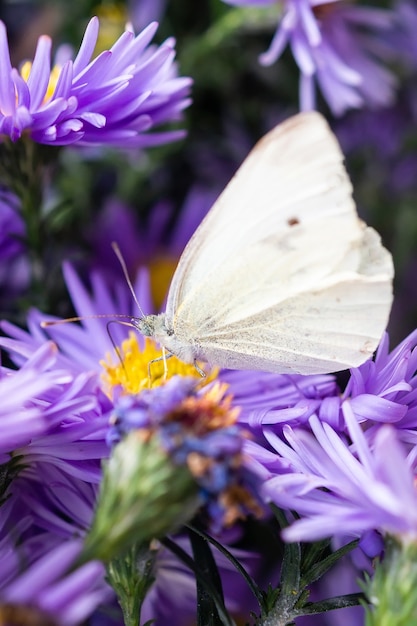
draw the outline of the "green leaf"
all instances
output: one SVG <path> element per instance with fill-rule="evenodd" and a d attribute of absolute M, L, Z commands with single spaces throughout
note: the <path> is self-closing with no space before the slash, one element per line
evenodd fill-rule
<path fill-rule="evenodd" d="M 353 550 L 358 544 L 358 540 L 354 540 L 337 550 L 331 553 L 323 559 L 315 563 L 312 561 L 310 566 L 303 575 L 302 582 L 303 586 L 309 585 L 318 580 L 328 571 L 344 556 Z"/>
<path fill-rule="evenodd" d="M 359 605 L 364 598 L 364 594 L 360 593 L 352 593 L 354 594 L 349 594 L 338 596 L 317 602 L 305 605 L 299 615 L 309 615 L 323 613 L 330 611 Z"/>
<path fill-rule="evenodd" d="M 219 622 L 224 626 L 235 626 L 234 622 L 230 617 L 224 604 L 222 596 L 218 592 L 216 587 L 211 580 L 206 578 L 205 574 L 197 563 L 179 546 L 173 541 L 167 537 L 161 540 L 161 543 L 181 560 L 195 575 L 197 581 L 204 585 L 211 596 L 215 605 L 219 618 L 223 621 Z"/>
<path fill-rule="evenodd" d="M 221 579 L 217 566 L 208 542 L 199 534 L 190 529 L 189 536 L 193 552 L 194 559 L 199 566 L 205 578 L 211 581 L 218 595 L 224 604 L 224 597 Z M 216 604 L 204 582 L 200 578 L 197 581 L 197 626 L 223 626 L 223 622 L 220 617 L 216 607 Z"/>
<path fill-rule="evenodd" d="M 237 559 L 233 555 L 231 552 L 215 539 L 202 530 L 190 525 L 186 526 L 195 533 L 199 535 L 218 549 L 232 564 L 235 568 L 242 576 L 248 585 L 261 607 L 264 600 L 264 595 L 263 593 L 253 579 Z"/>

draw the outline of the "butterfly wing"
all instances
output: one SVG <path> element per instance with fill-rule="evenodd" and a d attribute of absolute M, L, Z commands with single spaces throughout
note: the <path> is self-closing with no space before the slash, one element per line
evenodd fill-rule
<path fill-rule="evenodd" d="M 351 194 L 351 185 L 343 165 L 343 157 L 337 142 L 323 118 L 317 112 L 298 115 L 277 127 L 257 144 L 190 240 L 180 260 L 168 295 L 166 325 L 181 343 L 194 346 L 195 356 L 224 367 L 306 373 L 334 371 L 359 364 L 368 358 L 377 345 L 387 322 L 392 298 L 392 260 L 374 231 L 366 227 L 358 218 Z"/>

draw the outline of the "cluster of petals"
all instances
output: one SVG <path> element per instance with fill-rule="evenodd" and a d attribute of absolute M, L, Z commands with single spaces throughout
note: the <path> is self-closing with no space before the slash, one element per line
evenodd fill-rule
<path fill-rule="evenodd" d="M 105 438 L 107 430 L 107 419 L 104 413 L 107 404 L 100 394 L 96 374 L 86 372 L 77 374 L 59 365 L 57 347 L 52 341 L 35 348 L 26 346 L 20 341 L 2 337 L 0 345 L 10 351 L 21 366 L 18 370 L 4 370 L 3 377 L 0 381 L 2 432 L 2 444 L 0 450 L 0 463 L 7 463 L 11 457 L 21 457 L 25 459 L 23 472 L 27 472 L 31 464 L 50 463 L 64 468 L 67 473 L 97 483 L 100 479 L 99 460 L 108 454 Z"/>
<path fill-rule="evenodd" d="M 330 394 L 326 397 L 310 396 L 292 406 L 294 413 L 290 416 L 287 408 L 265 413 L 258 427 L 259 440 L 246 443 L 248 458 L 263 476 L 263 497 L 286 510 L 295 510 L 300 517 L 283 532 L 288 541 L 312 541 L 331 536 L 364 537 L 367 532 L 375 530 L 397 536 L 402 542 L 415 541 L 417 534 L 417 493 L 415 488 L 417 448 L 416 430 L 417 402 L 417 332 L 415 331 L 392 351 L 388 351 L 388 336 L 383 339 L 375 358 L 352 370 L 345 392 Z"/>
<path fill-rule="evenodd" d="M 160 46 L 150 45 L 157 28 L 157 23 L 151 24 L 137 36 L 127 29 L 109 50 L 104 51 L 91 61 L 98 37 L 99 23 L 97 18 L 92 18 L 86 29 L 80 49 L 74 59 L 69 58 L 66 46 L 58 50 L 54 67 L 51 72 L 51 39 L 47 36 L 40 37 L 28 77 L 11 65 L 5 26 L 0 21 L 0 135 L 16 142 L 24 133 L 37 143 L 57 145 L 73 144 L 90 145 L 101 144 L 140 147 L 171 141 L 182 136 L 181 130 L 147 134 L 149 130 L 161 124 L 180 119 L 182 110 L 189 104 L 190 79 L 176 76 L 174 42 L 171 38 Z"/>
<path fill-rule="evenodd" d="M 12 581 L 0 588 L 0 601 L 8 607 L 28 607 L 26 619 L 32 619 L 34 623 L 47 625 L 58 623 L 62 626 L 76 626 L 89 616 L 94 608 L 103 603 L 111 596 L 111 589 L 104 583 L 105 570 L 104 565 L 98 561 L 91 561 L 71 571 L 82 548 L 82 541 L 78 539 L 70 539 L 65 542 L 56 542 L 46 553 L 41 555 L 21 573 L 16 575 Z M 47 541 L 46 537 L 44 547 Z"/>
<path fill-rule="evenodd" d="M 11 612 L 14 606 L 29 606 L 33 616 L 47 624 L 53 615 L 57 623 L 69 625 L 80 623 L 100 602 L 112 595 L 104 579 L 104 566 L 98 562 L 90 562 L 74 570 L 76 558 L 82 549 L 82 537 L 91 518 L 97 485 L 101 479 L 100 460 L 109 453 L 105 441 L 107 421 L 95 374 L 71 371 L 58 362 L 58 347 L 51 341 L 44 342 L 38 347 L 30 346 L 18 340 L 2 337 L 2 347 L 7 349 L 21 367 L 15 370 L 1 368 L 0 387 L 2 437 L 0 451 L 2 501 L 0 505 L 0 559 L 2 574 L 0 585 L 0 604 L 6 604 Z"/>

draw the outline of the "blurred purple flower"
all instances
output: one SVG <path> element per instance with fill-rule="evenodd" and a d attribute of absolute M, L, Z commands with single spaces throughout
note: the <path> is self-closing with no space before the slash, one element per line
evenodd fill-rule
<path fill-rule="evenodd" d="M 300 110 L 308 110 L 316 108 L 315 88 L 313 84 L 317 81 L 328 104 L 335 115 L 342 115 L 347 109 L 367 106 L 374 107 L 386 106 L 392 103 L 396 84 L 394 76 L 384 65 L 386 53 L 381 50 L 381 43 L 389 30 L 394 28 L 395 15 L 388 11 L 367 7 L 353 6 L 340 0 L 281 0 L 282 16 L 278 27 L 268 51 L 261 55 L 260 62 L 264 65 L 272 65 L 280 56 L 288 43 L 301 72 L 300 83 Z M 233 5 L 273 5 L 277 0 L 222 0 Z"/>
<path fill-rule="evenodd" d="M 22 253 L 24 246 L 23 240 L 25 235 L 25 226 L 22 218 L 19 213 L 19 202 L 13 194 L 4 190 L 0 190 L 0 261 L 8 260 Z"/>
<path fill-rule="evenodd" d="M 121 276 L 120 267 L 111 251 L 111 245 L 114 240 L 118 243 L 130 275 L 134 277 L 140 267 L 152 265 L 154 268 L 159 262 L 166 261 L 173 273 L 176 263 L 186 244 L 216 198 L 216 192 L 195 185 L 189 192 L 182 206 L 174 227 L 169 227 L 175 214 L 174 207 L 169 201 L 162 201 L 152 207 L 146 225 L 140 224 L 132 208 L 115 199 L 108 200 L 97 216 L 97 219 L 87 236 L 93 250 L 93 268 L 99 271 L 109 273 L 113 280 Z M 168 283 L 162 287 L 168 289 Z"/>
<path fill-rule="evenodd" d="M 24 240 L 26 231 L 24 222 L 19 212 L 19 202 L 15 195 L 8 191 L 0 189 L 0 289 L 7 291 L 7 295 L 10 299 L 11 294 L 19 292 L 25 288 L 29 281 L 30 272 L 28 260 L 25 254 L 25 249 Z"/>
<path fill-rule="evenodd" d="M 1 509 L 0 538 L 0 566 L 5 574 L 0 583 L 0 604 L 4 603 L 42 611 L 53 620 L 53 624 L 65 626 L 80 623 L 92 614 L 98 612 L 102 603 L 104 609 L 114 602 L 114 593 L 105 581 L 105 570 L 103 564 L 97 561 L 83 562 L 82 567 L 77 560 L 82 553 L 84 538 L 92 518 L 96 499 L 97 485 L 66 472 L 64 468 L 32 458 L 30 466 L 25 467 L 13 481 L 7 494 L 8 498 Z"/>
<path fill-rule="evenodd" d="M 338 123 L 335 129 L 344 153 L 351 160 L 359 160 L 363 163 L 361 177 L 358 181 L 357 186 L 361 184 L 361 179 L 367 180 L 371 177 L 378 182 L 378 187 L 383 201 L 389 193 L 389 204 L 401 201 L 407 193 L 416 193 L 417 157 L 413 148 L 415 139 L 414 130 L 417 122 L 416 89 L 412 83 L 408 83 L 406 87 L 401 90 L 398 100 L 392 107 L 378 111 L 359 111 L 353 112 Z"/>
<path fill-rule="evenodd" d="M 32 617 L 37 619 L 36 623 L 48 624 L 58 624 L 62 626 L 74 626 L 81 623 L 100 604 L 109 598 L 111 591 L 104 581 L 105 571 L 103 564 L 98 561 L 92 561 L 72 571 L 71 569 L 82 549 L 82 540 L 71 539 L 63 543 L 57 544 L 27 567 L 23 573 L 15 575 L 14 579 L 0 589 L 0 603 L 10 607 L 26 608 Z"/>
<path fill-rule="evenodd" d="M 160 22 L 162 19 L 166 9 L 167 0 L 129 0 L 129 15 L 135 30 L 139 31 L 146 27 L 145 26 L 154 21 Z"/>
<path fill-rule="evenodd" d="M 183 131 L 175 131 L 144 134 L 150 129 L 166 122 L 180 119 L 182 110 L 189 105 L 190 79 L 176 77 L 174 42 L 171 38 L 159 47 L 149 45 L 157 27 L 154 22 L 136 37 L 131 31 L 125 31 L 111 48 L 91 61 L 98 35 L 99 23 L 97 18 L 93 18 L 88 25 L 79 52 L 74 60 L 68 58 L 68 50 L 63 47 L 58 52 L 54 69 L 50 65 L 51 38 L 44 36 L 40 37 L 33 63 L 23 65 L 20 72 L 11 66 L 5 27 L 0 21 L 0 57 L 2 70 L 0 84 L 0 134 L 16 142 L 26 132 L 36 143 L 62 145 L 68 144 L 91 145 L 104 144 L 125 147 L 141 147 L 169 142 L 183 136 Z"/>
<path fill-rule="evenodd" d="M 113 424 L 108 439 L 112 446 L 120 444 L 132 433 L 138 434 L 137 448 L 144 448 L 142 440 L 147 442 L 151 439 L 156 440 L 158 453 L 172 469 L 172 482 L 177 468 L 185 468 L 191 480 L 193 491 L 197 489 L 199 502 L 206 508 L 212 527 L 220 531 L 224 523 L 229 526 L 240 517 L 244 517 L 260 508 L 255 497 L 257 486 L 255 476 L 248 472 L 242 462 L 243 444 L 248 435 L 237 423 L 239 410 L 231 406 L 232 397 L 228 392 L 228 385 L 215 383 L 199 388 L 199 381 L 194 378 L 176 375 L 160 386 L 142 390 L 138 396 L 123 396 L 115 402 L 112 420 Z M 235 497 L 239 491 L 241 497 Z M 153 451 L 153 459 L 157 453 Z M 230 504 L 233 500 L 233 510 Z"/>
<path fill-rule="evenodd" d="M 407 67 L 411 73 L 415 74 L 417 67 L 417 41 L 416 37 L 417 21 L 417 8 L 413 0 L 398 0 L 394 5 L 396 17 L 396 29 L 389 41 L 399 58 Z"/>
<path fill-rule="evenodd" d="M 109 453 L 105 441 L 107 430 L 107 405 L 101 400 L 94 374 L 72 372 L 58 364 L 57 346 L 48 340 L 35 348 L 2 336 L 1 345 L 12 352 L 21 365 L 18 370 L 1 369 L 0 386 L 2 437 L 0 449 L 0 463 L 2 467 L 0 486 L 2 497 L 0 504 L 0 563 L 2 574 L 0 586 L 0 602 L 11 606 L 28 607 L 35 612 L 40 611 L 57 623 L 65 625 L 80 623 L 110 592 L 104 581 L 103 566 L 99 563 L 87 565 L 71 574 L 65 575 L 71 564 L 63 560 L 66 543 L 61 545 L 64 534 L 65 542 L 80 534 L 91 517 L 95 488 L 101 477 L 100 460 Z M 81 504 L 87 493 L 91 516 Z M 60 507 L 60 496 L 65 505 Z"/>

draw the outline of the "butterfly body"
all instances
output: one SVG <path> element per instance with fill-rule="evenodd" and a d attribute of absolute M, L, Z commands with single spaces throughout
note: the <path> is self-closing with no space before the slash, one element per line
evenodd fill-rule
<path fill-rule="evenodd" d="M 172 328 L 168 328 L 166 322 L 166 315 L 164 313 L 157 315 L 148 315 L 140 319 L 133 318 L 131 322 L 134 327 L 138 329 L 141 334 L 152 338 L 172 354 L 176 356 L 182 361 L 186 363 L 194 363 L 200 359 L 205 361 L 204 355 L 200 354 L 197 344 L 194 340 L 186 341 L 179 339 Z"/>
<path fill-rule="evenodd" d="M 352 188 L 343 164 L 343 156 L 334 136 L 322 117 L 316 113 L 305 113 L 294 117 L 275 128 L 257 144 L 196 231 L 183 252 L 169 290 L 165 315 L 142 317 L 135 325 L 185 362 L 206 361 L 210 364 L 233 369 L 256 369 L 281 373 L 325 373 L 359 365 L 369 358 L 377 347 L 388 320 L 392 299 L 393 266 L 391 256 L 381 243 L 379 235 L 359 219 L 352 197 Z"/>

